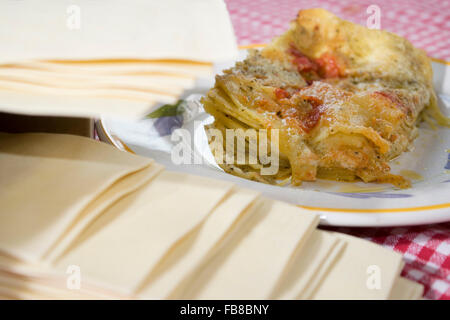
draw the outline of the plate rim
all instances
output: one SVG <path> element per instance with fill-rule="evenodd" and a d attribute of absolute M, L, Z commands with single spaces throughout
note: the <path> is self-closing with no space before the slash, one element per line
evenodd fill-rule
<path fill-rule="evenodd" d="M 433 205 L 397 208 L 364 209 L 360 208 L 334 208 L 307 206 L 293 204 L 300 208 L 317 213 L 321 217 L 320 224 L 330 226 L 363 227 L 387 227 L 413 225 L 432 224 L 446 222 L 450 221 L 450 210 L 445 210 L 450 208 L 450 202 Z M 100 140 L 109 144 L 122 151 L 136 154 L 129 146 L 118 137 L 116 137 L 106 128 L 104 124 L 106 117 L 100 117 L 95 123 L 97 134 Z"/>
<path fill-rule="evenodd" d="M 446 222 L 450 221 L 450 202 L 445 202 L 431 205 L 394 208 L 381 208 L 377 209 L 357 208 L 338 208 L 307 206 L 295 204 L 298 207 L 319 214 L 321 218 L 320 225 L 338 226 L 359 227 L 384 227 L 429 224 Z M 114 136 L 104 125 L 105 120 L 108 117 L 102 116 L 94 122 L 100 140 L 110 144 L 120 150 L 134 154 L 136 154 L 129 146 L 118 137 Z M 249 45 L 238 46 L 240 50 L 252 48 L 262 48 L 267 44 L 251 44 Z M 441 60 L 437 58 L 429 57 L 432 61 L 446 66 L 450 66 L 450 61 Z"/>

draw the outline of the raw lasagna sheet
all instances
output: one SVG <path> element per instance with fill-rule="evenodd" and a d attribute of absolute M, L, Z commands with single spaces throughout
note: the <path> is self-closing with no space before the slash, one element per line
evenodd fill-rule
<path fill-rule="evenodd" d="M 168 74 L 148 73 L 143 73 L 139 75 L 127 74 L 99 74 L 94 68 L 91 73 L 78 71 L 76 67 L 71 70 L 61 70 L 61 72 L 56 72 L 48 70 L 17 68 L 0 68 L 0 80 L 3 88 L 7 88 L 20 90 L 24 83 L 28 84 L 28 88 L 47 87 L 52 87 L 59 90 L 69 89 L 93 91 L 106 89 L 126 91 L 146 91 L 153 93 L 165 94 L 169 96 L 179 96 L 186 89 L 193 87 L 195 75 L 191 76 L 185 76 Z M 115 64 L 109 64 L 109 68 L 113 68 Z M 133 74 L 133 71 L 128 72 Z"/>
<path fill-rule="evenodd" d="M 389 297 L 390 300 L 417 300 L 421 298 L 423 294 L 424 288 L 421 284 L 412 281 L 403 277 L 399 277 L 395 282 Z"/>
<path fill-rule="evenodd" d="M 68 280 L 70 280 L 69 276 L 73 274 L 73 269 L 61 270 L 53 268 L 47 264 L 39 263 L 27 263 L 4 255 L 0 255 L 0 279 L 3 274 L 10 280 L 9 284 L 13 281 L 20 282 L 34 286 L 38 286 L 61 291 L 61 295 L 71 294 L 71 290 L 67 286 Z M 101 286 L 97 286 L 83 278 L 81 273 L 82 286 L 73 293 L 76 295 L 84 295 L 101 299 L 126 299 L 131 297 L 128 296 Z M 58 294 L 52 298 L 56 299 L 60 298 Z M 19 285 L 19 289 L 24 287 L 23 285 Z"/>
<path fill-rule="evenodd" d="M 91 98 L 117 99 L 147 102 L 157 102 L 155 101 L 170 103 L 176 101 L 176 90 L 174 94 L 156 92 L 148 89 L 142 89 L 135 90 L 128 88 L 101 87 L 97 88 L 93 87 L 89 88 L 71 88 L 56 86 L 43 85 L 39 83 L 15 82 L 0 80 L 0 87 L 2 91 L 15 93 L 19 92 L 23 95 L 31 94 L 49 96 L 53 97 L 58 96 L 66 97 L 67 96 Z"/>
<path fill-rule="evenodd" d="M 318 216 L 301 210 L 298 208 L 281 202 L 266 200 L 260 208 L 247 220 L 233 240 L 212 259 L 197 275 L 197 279 L 183 298 L 198 299 L 268 299 L 283 271 L 295 250 L 305 244 L 312 233 L 318 222 Z"/>
<path fill-rule="evenodd" d="M 163 170 L 163 167 L 155 163 L 139 171 L 128 175 L 120 179 L 93 201 L 83 210 L 80 213 L 72 224 L 67 229 L 64 233 L 46 253 L 43 259 L 47 262 L 53 262 L 66 251 L 74 240 L 82 233 L 85 228 L 107 208 L 121 198 L 137 190 L 152 179 Z"/>
<path fill-rule="evenodd" d="M 136 291 L 158 263 L 177 242 L 184 237 L 200 224 L 212 211 L 218 204 L 226 198 L 232 187 L 230 183 L 177 173 L 172 173 L 164 171 L 147 185 L 137 192 L 123 198 L 110 208 L 98 219 L 86 229 L 66 254 L 55 262 L 56 268 L 64 270 L 70 265 L 76 265 L 80 267 L 85 277 L 95 283 L 103 285 L 127 294 L 132 294 Z"/>
<path fill-rule="evenodd" d="M 163 82 L 171 79 L 178 81 L 177 77 L 187 79 L 200 76 L 210 76 L 213 67 L 212 63 L 176 60 L 167 59 L 163 60 L 134 60 L 127 59 L 123 60 L 97 60 L 75 61 L 23 61 L 2 66 L 1 73 L 2 76 L 16 76 L 22 72 L 27 72 L 24 76 L 30 77 L 34 74 L 62 77 L 67 79 L 84 76 L 89 76 L 93 80 L 99 77 L 126 76 L 139 76 L 136 80 L 146 78 L 143 76 L 159 76 Z"/>
<path fill-rule="evenodd" d="M 0 200 L 2 207 L 0 214 L 0 250 L 28 261 L 39 261 L 86 207 L 119 179 L 150 166 L 153 160 L 125 154 L 105 144 L 84 138 L 66 135 L 34 134 L 0 134 L 0 164 L 2 168 L 0 172 Z"/>
<path fill-rule="evenodd" d="M 233 238 L 235 231 L 245 218 L 251 214 L 255 207 L 255 203 L 259 195 L 257 192 L 243 189 L 236 189 L 228 198 L 223 201 L 199 227 L 179 242 L 161 261 L 143 285 L 138 295 L 147 299 L 153 299 L 176 298 L 195 277 L 198 269 L 202 264 L 207 263 L 208 259 Z"/>
<path fill-rule="evenodd" d="M 102 115 L 110 115 L 118 117 L 138 118 L 143 116 L 148 113 L 151 108 L 158 101 L 154 100 L 131 100 L 128 98 L 113 96 L 107 94 L 96 96 L 88 93 L 87 95 L 61 94 L 44 94 L 37 92 L 23 92 L 16 90 L 8 90 L 0 88 L 0 110 L 7 113 L 48 116 L 87 117 L 98 117 Z"/>
<path fill-rule="evenodd" d="M 175 0 L 157 1 L 135 0 L 125 2 L 118 0 L 108 0 L 94 1 L 82 0 L 75 2 L 67 0 L 55 2 L 50 0 L 32 1 L 16 1 L 10 0 L 0 2 L 0 19 L 7 28 L 0 29 L 0 42 L 9 44 L 3 48 L 0 63 L 5 63 L 31 59 L 36 60 L 50 59 L 69 60 L 103 59 L 107 58 L 180 59 L 207 61 L 225 60 L 234 58 L 237 52 L 236 42 L 230 20 L 224 2 L 220 0 L 199 0 L 189 1 Z"/>
<path fill-rule="evenodd" d="M 0 20 L 9 27 L 0 29 L 0 40 L 9 44 L 0 57 L 0 110 L 7 113 L 48 116 L 98 117 L 102 115 L 135 118 L 143 117 L 156 105 L 162 103 L 174 103 L 196 84 L 196 78 L 211 76 L 214 62 L 233 59 L 237 56 L 237 47 L 227 10 L 222 0 L 196 0 L 187 2 L 179 0 L 157 1 L 133 0 L 126 3 L 120 0 L 106 1 L 80 0 L 76 4 L 68 0 L 55 2 L 48 0 L 38 1 L 10 1 L 0 2 Z"/>
<path fill-rule="evenodd" d="M 346 242 L 343 252 L 334 264 L 326 277 L 310 298 L 314 299 L 324 300 L 341 299 L 387 299 L 403 266 L 402 255 L 388 250 L 371 242 L 354 237 L 338 233 L 331 234 Z M 377 277 L 374 282 L 371 277 Z"/>
<path fill-rule="evenodd" d="M 78 290 L 72 290 L 59 288 L 34 281 L 30 278 L 13 276 L 6 274 L 0 273 L 0 293 L 4 294 L 12 298 L 17 299 L 40 300 L 69 299 L 71 300 L 76 299 L 99 299 L 100 297 L 83 293 Z"/>
<path fill-rule="evenodd" d="M 272 294 L 272 298 L 277 299 L 308 299 L 325 277 L 344 248 L 344 241 L 337 238 L 324 231 L 319 230 L 315 230 L 306 244 L 292 260 L 285 273 L 281 278 L 276 289 Z"/>

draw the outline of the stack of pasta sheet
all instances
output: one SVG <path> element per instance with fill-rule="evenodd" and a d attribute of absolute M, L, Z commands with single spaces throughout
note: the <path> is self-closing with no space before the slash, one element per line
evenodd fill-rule
<path fill-rule="evenodd" d="M 201 78 L 211 76 L 213 62 L 233 59 L 237 53 L 235 37 L 225 5 L 222 0 L 172 0 L 158 1 L 136 0 L 127 1 L 113 0 L 90 1 L 82 0 L 76 2 L 65 0 L 60 1 L 42 0 L 38 2 L 7 0 L 0 2 L 0 42 L 4 44 L 0 54 L 0 112 L 40 115 L 92 117 L 100 115 L 110 115 L 135 117 L 142 116 L 156 103 L 173 103 L 191 89 Z"/>
<path fill-rule="evenodd" d="M 317 229 L 319 218 L 314 212 L 281 202 L 264 198 L 257 192 L 240 188 L 228 182 L 168 171 L 150 159 L 123 152 L 103 143 L 78 136 L 28 133 L 24 134 L 0 134 L 0 296 L 5 298 L 40 299 L 281 299 L 412 299 L 421 297 L 422 287 L 398 276 L 403 265 L 401 256 L 365 240 Z"/>

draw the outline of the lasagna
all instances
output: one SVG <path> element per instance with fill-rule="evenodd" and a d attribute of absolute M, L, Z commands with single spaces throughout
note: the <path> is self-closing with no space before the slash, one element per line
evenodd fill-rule
<path fill-rule="evenodd" d="M 380 30 L 373 30 L 342 20 L 323 9 L 300 10 L 287 32 L 275 39 L 261 50 L 250 50 L 246 59 L 216 77 L 215 85 L 202 99 L 205 110 L 216 119 L 210 127 L 224 132 L 228 129 L 278 129 L 279 170 L 276 174 L 265 176 L 258 171 L 264 164 L 252 164 L 220 163 L 225 171 L 245 178 L 274 184 L 287 179 L 293 185 L 300 185 L 302 181 L 313 181 L 319 178 L 343 181 L 355 181 L 390 183 L 401 188 L 406 188 L 411 184 L 406 178 L 390 173 L 389 161 L 408 150 L 418 133 L 417 123 L 428 114 L 433 115 L 443 124 L 448 125 L 448 119 L 439 116 L 436 97 L 432 85 L 432 70 L 430 62 L 425 53 L 400 36 Z"/>

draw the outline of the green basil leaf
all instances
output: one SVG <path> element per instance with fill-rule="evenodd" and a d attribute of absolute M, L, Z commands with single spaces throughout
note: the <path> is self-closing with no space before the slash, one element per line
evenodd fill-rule
<path fill-rule="evenodd" d="M 183 110 L 179 107 L 183 100 L 179 100 L 176 104 L 168 104 L 164 105 L 147 115 L 147 118 L 158 118 L 171 116 L 175 116 L 183 113 Z"/>

